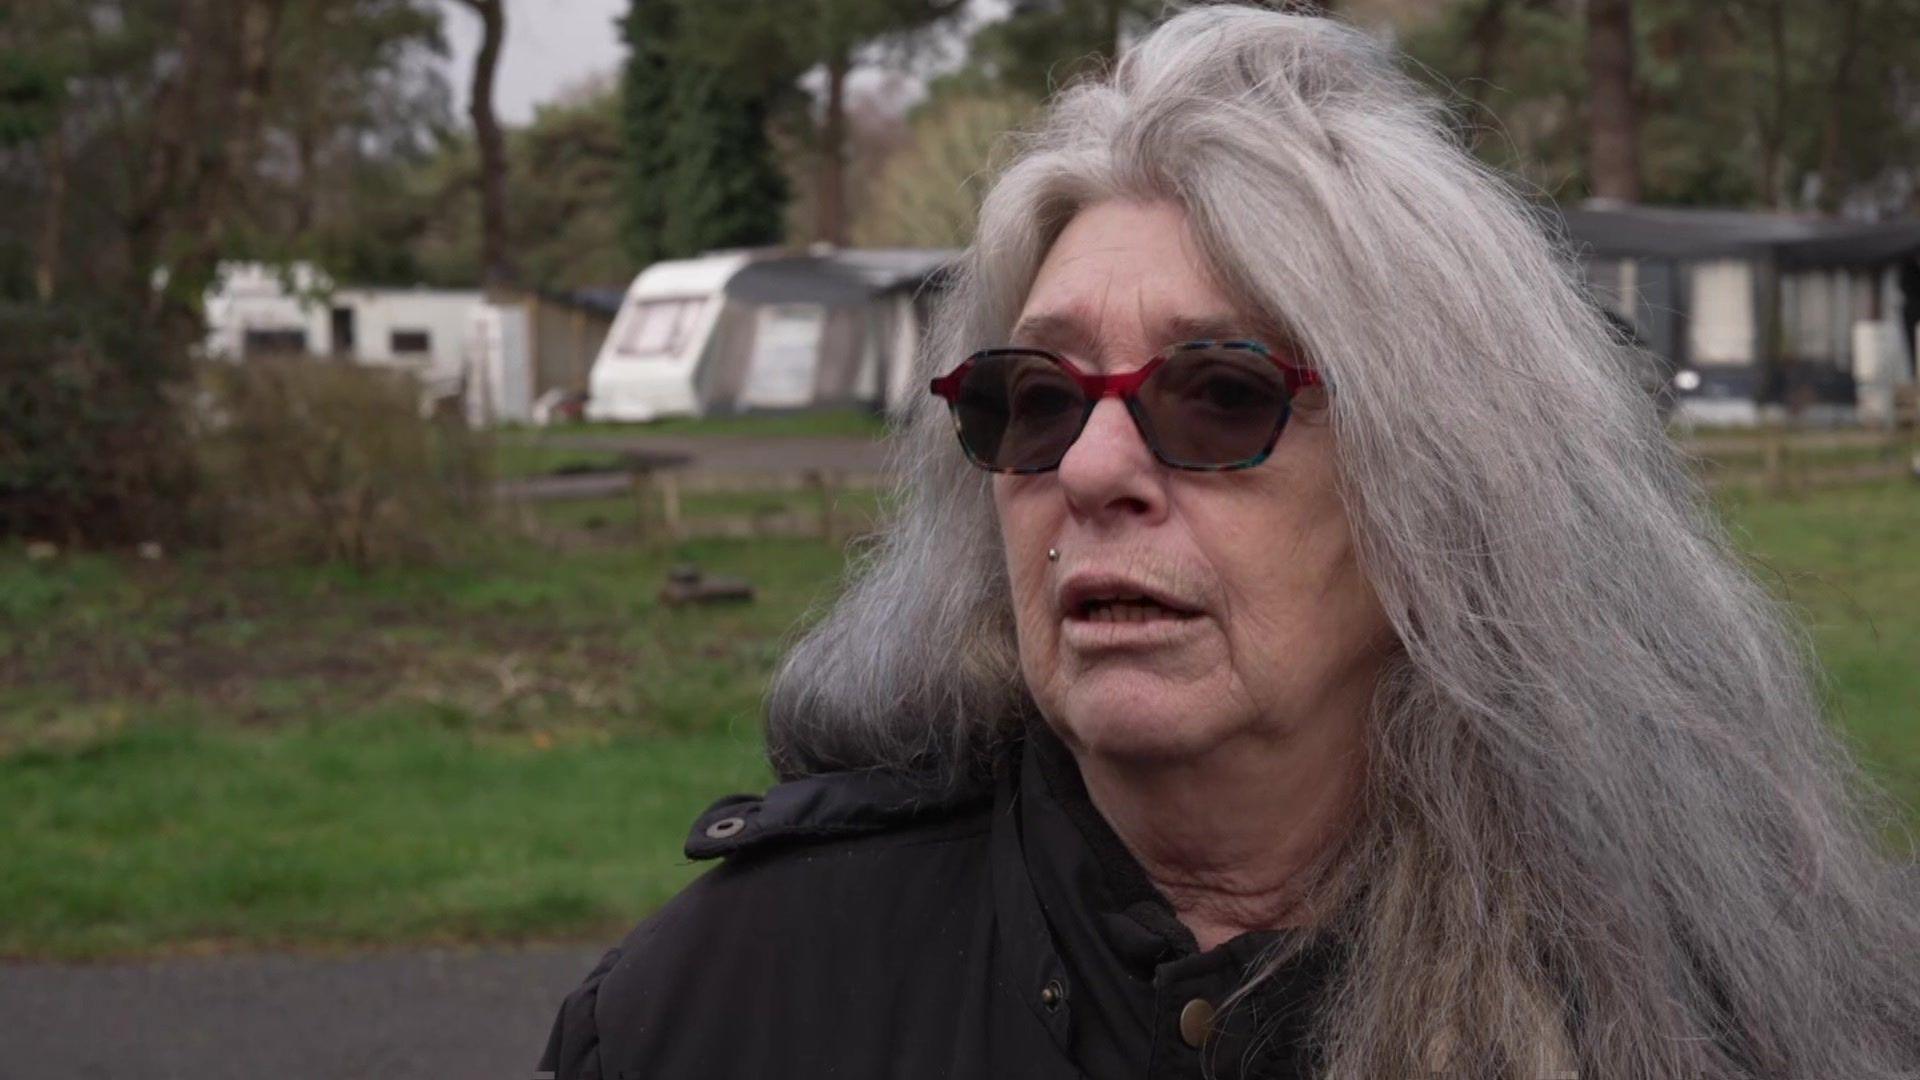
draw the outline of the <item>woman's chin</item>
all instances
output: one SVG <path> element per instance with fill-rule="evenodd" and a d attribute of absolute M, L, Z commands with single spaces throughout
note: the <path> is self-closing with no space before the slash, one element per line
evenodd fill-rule
<path fill-rule="evenodd" d="M 1099 687 L 1083 687 L 1070 694 L 1057 715 L 1050 714 L 1056 732 L 1080 753 L 1111 760 L 1164 761 L 1194 758 L 1229 738 L 1233 727 L 1231 719 L 1218 713 L 1218 700 L 1209 701 L 1192 694 L 1143 695 L 1137 692 L 1105 692 Z"/>

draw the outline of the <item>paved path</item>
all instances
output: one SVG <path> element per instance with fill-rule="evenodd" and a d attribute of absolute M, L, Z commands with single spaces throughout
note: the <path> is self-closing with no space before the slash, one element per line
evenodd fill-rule
<path fill-rule="evenodd" d="M 740 436 L 562 436 L 547 438 L 545 446 L 606 455 L 630 452 L 656 460 L 685 473 L 740 475 L 781 475 L 816 470 L 840 475 L 882 475 L 887 465 L 885 449 L 877 440 L 853 437 L 794 436 L 790 437 Z M 624 472 L 538 476 L 502 482 L 496 489 L 502 497 L 539 500 L 601 497 L 625 492 L 630 484 Z"/>
<path fill-rule="evenodd" d="M 885 448 L 879 440 L 846 436 L 695 436 L 639 435 L 623 436 L 557 435 L 547 439 L 544 445 L 587 452 L 616 453 L 625 451 L 687 458 L 687 468 L 716 472 L 785 472 L 807 469 L 825 469 L 846 472 L 880 472 L 885 466 Z"/>
<path fill-rule="evenodd" d="M 597 946 L 552 946 L 515 950 L 435 950 L 371 953 L 335 958 L 263 954 L 112 964 L 0 963 L 0 1080 L 257 1080 L 282 1077 L 298 1080 L 530 1080 L 561 999 L 587 974 L 603 950 Z"/>

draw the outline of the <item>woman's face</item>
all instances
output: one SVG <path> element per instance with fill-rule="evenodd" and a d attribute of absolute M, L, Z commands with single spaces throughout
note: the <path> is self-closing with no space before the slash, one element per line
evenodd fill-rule
<path fill-rule="evenodd" d="M 1355 727 L 1367 704 L 1390 629 L 1356 562 L 1346 514 L 1334 486 L 1334 446 L 1322 390 L 1303 391 L 1270 458 L 1253 468 L 1216 472 L 1180 471 L 1159 464 L 1119 399 L 1103 398 L 1056 472 L 994 477 L 994 496 L 1013 595 L 1023 678 L 1046 717 L 1069 745 L 1111 759 L 1189 759 L 1236 742 L 1293 738 L 1347 741 L 1327 725 Z M 1213 284 L 1188 234 L 1185 213 L 1170 203 L 1104 202 L 1080 211 L 1050 249 L 1021 312 L 1013 344 L 1052 348 L 1093 372 L 1132 371 L 1169 343 L 1194 337 L 1195 326 L 1236 330 L 1234 337 L 1264 338 Z M 1078 603 L 1090 591 L 1095 598 L 1147 594 L 1175 605 Z"/>

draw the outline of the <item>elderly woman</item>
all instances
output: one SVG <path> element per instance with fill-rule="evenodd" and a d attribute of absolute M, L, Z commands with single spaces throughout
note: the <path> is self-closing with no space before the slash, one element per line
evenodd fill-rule
<path fill-rule="evenodd" d="M 793 651 L 770 692 L 767 743 L 782 783 L 764 797 L 724 799 L 694 825 L 688 855 L 725 860 L 611 951 L 563 1005 L 541 1067 L 564 1077 L 1407 1077 L 1893 1080 L 1920 1071 L 1920 926 L 1912 880 L 1872 839 L 1886 812 L 1822 718 L 1803 643 L 1738 563 L 1605 326 L 1530 212 L 1449 140 L 1439 114 L 1367 39 L 1330 21 L 1213 6 L 1176 17 L 1130 52 L 1111 80 L 1067 91 L 994 189 L 935 329 L 931 394 L 902 442 L 905 508 L 834 609 Z"/>

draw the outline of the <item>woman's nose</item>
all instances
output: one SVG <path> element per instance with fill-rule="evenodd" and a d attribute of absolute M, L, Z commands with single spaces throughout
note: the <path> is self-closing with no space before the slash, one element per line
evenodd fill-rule
<path fill-rule="evenodd" d="M 1096 403 L 1081 433 L 1060 462 L 1058 477 L 1070 505 L 1080 514 L 1090 516 L 1115 512 L 1152 513 L 1164 508 L 1163 472 L 1122 400 L 1107 397 Z"/>

